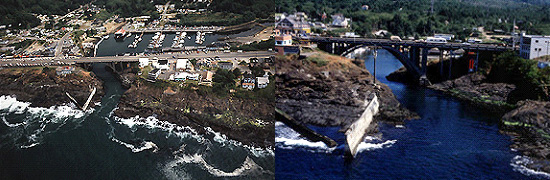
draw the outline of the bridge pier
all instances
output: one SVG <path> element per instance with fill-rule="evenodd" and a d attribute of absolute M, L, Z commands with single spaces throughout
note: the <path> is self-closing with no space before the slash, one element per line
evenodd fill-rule
<path fill-rule="evenodd" d="M 448 79 L 451 79 L 452 75 L 452 66 L 454 55 L 452 50 L 449 52 L 451 53 L 450 57 L 449 66 Z"/>

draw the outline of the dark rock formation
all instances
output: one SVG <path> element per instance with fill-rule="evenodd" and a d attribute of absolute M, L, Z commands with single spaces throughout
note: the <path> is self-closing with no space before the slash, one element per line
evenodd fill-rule
<path fill-rule="evenodd" d="M 83 105 L 88 98 L 92 90 L 92 86 L 97 88 L 96 92 L 89 107 L 93 108 L 95 102 L 99 102 L 104 94 L 103 86 L 103 82 L 98 79 L 92 72 L 87 72 L 79 68 L 77 68 L 72 74 L 64 75 L 57 75 L 55 69 L 51 68 L 11 68 L 0 70 L 0 95 L 14 95 L 18 101 L 29 102 L 31 103 L 30 107 L 46 107 L 57 106 L 70 103 L 71 101 L 64 92 L 67 92 L 79 102 L 79 108 Z"/>
<path fill-rule="evenodd" d="M 303 60 L 299 60 L 295 57 L 278 57 L 276 60 L 276 83 L 277 87 L 276 96 L 276 107 L 288 114 L 298 121 L 321 126 L 336 126 L 347 127 L 359 117 L 364 110 L 365 99 L 370 92 L 375 92 L 379 98 L 380 104 L 380 111 L 375 120 L 397 123 L 401 123 L 406 119 L 416 118 L 417 115 L 400 106 L 400 104 L 393 94 L 390 88 L 384 84 L 378 83 L 377 88 L 373 83 L 371 74 L 367 70 L 356 65 L 349 59 L 320 52 Z"/>
<path fill-rule="evenodd" d="M 528 165 L 529 168 L 546 172 L 550 172 L 550 102 L 530 101 L 523 101 L 518 103 L 519 107 L 505 114 L 502 118 L 502 131 L 508 134 L 512 135 L 512 139 L 514 143 L 511 147 L 521 152 L 525 155 L 533 159 L 533 163 Z"/>

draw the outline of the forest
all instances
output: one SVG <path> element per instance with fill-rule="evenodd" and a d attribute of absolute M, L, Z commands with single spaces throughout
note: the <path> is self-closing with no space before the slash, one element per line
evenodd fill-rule
<path fill-rule="evenodd" d="M 83 5 L 91 2 L 93 0 L 3 0 L 0 10 L 0 25 L 12 25 L 11 28 L 20 29 L 30 28 L 39 25 L 40 21 L 32 14 L 62 15 Z M 234 1 L 230 0 L 214 0 L 208 8 L 215 13 L 225 13 L 224 17 L 240 17 L 236 19 L 218 19 L 219 15 L 213 16 L 215 24 L 225 23 L 236 24 L 253 20 L 257 18 L 265 19 L 273 16 L 274 10 L 274 0 L 238 0 Z M 92 3 L 101 7 L 105 7 L 106 11 L 102 12 L 99 16 L 105 17 L 117 14 L 123 17 L 131 17 L 145 15 L 149 15 L 155 18 L 159 16 L 153 4 L 165 4 L 168 0 L 96 0 Z M 192 1 L 174 1 L 176 5 L 180 7 L 187 4 Z M 199 25 L 211 25 L 207 22 L 200 22 Z M 184 19 L 184 22 L 190 22 Z"/>
<path fill-rule="evenodd" d="M 361 35 L 370 35 L 373 30 L 385 29 L 395 35 L 406 36 L 417 36 L 430 35 L 434 33 L 453 33 L 462 37 L 471 33 L 473 27 L 484 26 L 486 30 L 492 30 L 499 29 L 508 32 L 512 30 L 514 21 L 520 30 L 525 30 L 529 34 L 550 34 L 550 2 L 541 0 L 486 0 L 482 1 L 468 0 L 434 0 L 432 14 L 431 5 L 432 0 L 352 0 L 342 1 L 320 0 L 276 0 L 276 12 L 282 13 L 305 12 L 313 19 L 321 20 L 322 13 L 326 13 L 329 18 L 324 21 L 330 22 L 330 15 L 336 13 L 342 13 L 347 17 L 352 17 L 352 30 Z M 363 10 L 362 5 L 367 5 L 369 10 Z"/>

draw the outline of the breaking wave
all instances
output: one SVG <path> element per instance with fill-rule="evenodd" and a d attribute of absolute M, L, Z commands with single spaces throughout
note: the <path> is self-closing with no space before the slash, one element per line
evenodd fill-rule
<path fill-rule="evenodd" d="M 529 176 L 533 176 L 542 177 L 546 179 L 550 179 L 550 174 L 545 172 L 535 170 L 527 167 L 528 165 L 533 163 L 533 161 L 527 157 L 518 155 L 519 156 L 516 156 L 512 159 L 510 164 L 513 168 L 514 171 L 517 171 L 525 175 Z"/>
<path fill-rule="evenodd" d="M 17 101 L 16 97 L 8 96 L 0 96 L 0 115 L 2 118 L 2 122 L 9 128 L 8 139 L 2 139 L 2 144 L 10 142 L 23 149 L 34 147 L 40 144 L 43 136 L 47 134 L 56 132 L 68 122 L 73 122 L 77 124 L 81 123 L 86 115 L 92 113 L 95 109 L 90 109 L 85 112 L 77 109 L 73 103 L 60 106 L 53 106 L 48 108 L 40 107 L 30 107 L 31 103 Z M 7 119 L 6 116 L 13 117 L 13 119 Z"/>
<path fill-rule="evenodd" d="M 132 152 L 136 153 L 144 151 L 144 150 L 153 149 L 153 152 L 157 152 L 159 149 L 156 144 L 150 141 L 144 141 L 138 146 L 133 145 L 128 143 L 126 143 L 115 138 L 112 138 L 111 140 L 120 144 L 132 150 Z"/>
<path fill-rule="evenodd" d="M 205 170 L 212 175 L 216 177 L 234 177 L 246 175 L 254 172 L 263 171 L 263 168 L 254 162 L 251 158 L 247 156 L 245 160 L 241 165 L 241 166 L 237 168 L 230 172 L 226 172 L 222 170 L 216 168 L 205 161 L 202 155 L 196 154 L 191 155 L 179 155 L 175 156 L 175 160 L 171 161 L 172 162 L 167 163 L 163 169 L 163 171 L 169 175 L 168 177 L 172 179 L 179 179 L 182 177 L 177 173 L 181 171 L 176 171 L 175 168 L 183 165 L 196 164 L 201 168 Z"/>
<path fill-rule="evenodd" d="M 276 122 L 275 128 L 276 126 L 275 132 L 276 136 L 275 141 L 277 147 L 283 149 L 303 149 L 315 153 L 332 153 L 335 149 L 344 150 L 348 147 L 342 145 L 337 147 L 328 147 L 325 143 L 321 142 L 313 142 L 308 140 L 304 138 L 297 132 L 293 130 L 289 127 L 285 125 L 281 122 Z M 358 149 L 358 153 L 391 147 L 391 146 L 397 142 L 397 140 L 388 140 L 383 142 L 379 139 L 371 136 L 367 136 L 364 141 L 359 144 Z"/>

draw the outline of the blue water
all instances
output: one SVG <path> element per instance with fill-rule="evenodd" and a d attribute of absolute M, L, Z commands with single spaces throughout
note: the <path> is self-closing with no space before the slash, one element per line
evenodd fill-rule
<path fill-rule="evenodd" d="M 515 170 L 511 165 L 512 159 L 520 153 L 510 150 L 511 141 L 509 136 L 498 133 L 498 123 L 499 118 L 441 93 L 423 88 L 409 86 L 399 83 L 386 81 L 385 76 L 401 67 L 400 62 L 388 52 L 382 50 L 378 52 L 376 78 L 390 87 L 398 99 L 404 106 L 420 115 L 422 119 L 406 121 L 405 128 L 397 128 L 392 125 L 380 124 L 380 132 L 381 136 L 371 141 L 370 145 L 378 145 L 382 147 L 368 149 L 359 153 L 355 159 L 349 160 L 344 160 L 345 138 L 344 133 L 339 133 L 337 127 L 326 128 L 310 126 L 315 130 L 334 139 L 341 145 L 334 149 L 324 147 L 287 145 L 278 140 L 276 148 L 276 179 L 283 179 L 527 179 L 540 177 L 525 175 Z M 373 56 L 367 56 L 365 64 L 367 69 L 373 73 Z M 288 136 L 288 132 L 278 129 L 285 126 L 277 126 L 276 137 Z"/>

